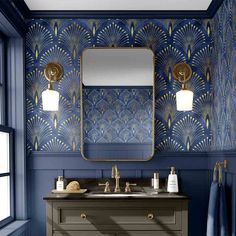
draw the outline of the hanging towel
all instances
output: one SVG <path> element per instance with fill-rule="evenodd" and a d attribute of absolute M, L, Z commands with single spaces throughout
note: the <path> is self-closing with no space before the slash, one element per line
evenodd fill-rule
<path fill-rule="evenodd" d="M 219 187 L 218 182 L 213 181 L 211 185 L 210 192 L 209 204 L 208 209 L 207 228 L 207 236 L 218 236 L 218 226 L 219 222 L 218 218 L 219 214 L 219 207 L 218 209 L 219 203 Z"/>
<path fill-rule="evenodd" d="M 229 236 L 228 225 L 227 208 L 226 201 L 225 188 L 222 182 L 222 170 L 220 166 L 219 168 L 219 236 Z"/>

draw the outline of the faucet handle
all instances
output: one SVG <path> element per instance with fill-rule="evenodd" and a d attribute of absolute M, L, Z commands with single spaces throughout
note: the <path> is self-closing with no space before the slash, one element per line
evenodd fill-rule
<path fill-rule="evenodd" d="M 131 190 L 130 186 L 137 186 L 137 184 L 136 183 L 132 183 L 126 182 L 125 192 L 127 193 L 132 191 Z"/>
<path fill-rule="evenodd" d="M 104 193 L 112 192 L 110 190 L 109 182 L 107 181 L 104 183 L 98 183 L 98 186 L 105 186 L 104 191 Z"/>

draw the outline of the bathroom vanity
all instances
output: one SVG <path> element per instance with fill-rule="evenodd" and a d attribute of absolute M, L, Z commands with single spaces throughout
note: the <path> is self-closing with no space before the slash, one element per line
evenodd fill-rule
<path fill-rule="evenodd" d="M 83 195 L 73 194 L 50 194 L 43 199 L 46 201 L 47 217 L 47 236 L 100 236 L 104 235 L 109 236 L 166 236 L 188 236 L 188 197 L 182 195 L 163 193 L 153 195 L 148 193 L 136 194 L 130 193 L 118 194 L 112 193 L 106 194 L 88 193 Z"/>

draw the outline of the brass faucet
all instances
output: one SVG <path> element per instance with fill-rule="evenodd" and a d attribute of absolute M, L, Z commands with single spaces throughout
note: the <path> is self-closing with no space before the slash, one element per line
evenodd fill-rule
<path fill-rule="evenodd" d="M 113 165 L 115 166 L 112 166 L 112 179 L 113 177 L 116 181 L 116 183 L 114 191 L 115 192 L 117 193 L 121 191 L 120 188 L 119 184 L 120 174 L 118 170 L 117 165 Z"/>

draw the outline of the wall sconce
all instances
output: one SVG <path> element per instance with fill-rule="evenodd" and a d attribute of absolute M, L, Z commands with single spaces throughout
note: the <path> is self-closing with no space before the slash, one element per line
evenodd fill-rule
<path fill-rule="evenodd" d="M 180 111 L 191 111 L 193 106 L 193 92 L 189 90 L 187 90 L 186 82 L 191 78 L 192 74 L 192 70 L 190 66 L 188 64 L 184 63 L 179 63 L 175 65 L 173 69 L 173 74 L 175 79 L 182 83 L 182 89 L 176 93 L 176 100 L 177 110 Z"/>
<path fill-rule="evenodd" d="M 48 111 L 58 111 L 59 105 L 59 92 L 55 91 L 52 84 L 53 83 L 62 79 L 63 73 L 63 67 L 58 63 L 52 62 L 47 64 L 44 70 L 44 74 L 45 78 L 49 81 L 48 88 L 48 89 L 42 92 L 42 98 L 43 110 Z"/>

